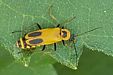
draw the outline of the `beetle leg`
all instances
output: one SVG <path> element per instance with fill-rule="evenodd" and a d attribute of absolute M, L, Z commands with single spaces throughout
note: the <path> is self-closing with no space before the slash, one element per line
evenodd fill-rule
<path fill-rule="evenodd" d="M 24 50 L 24 49 L 18 52 L 18 54 L 25 53 L 28 55 L 33 53 L 36 48 L 30 48 L 32 49 L 28 49 Z"/>
<path fill-rule="evenodd" d="M 56 52 L 56 43 L 54 43 L 54 49 Z"/>
<path fill-rule="evenodd" d="M 42 29 L 40 25 L 37 23 L 35 23 L 32 25 L 36 24 L 40 30 L 41 29 Z M 19 30 L 18 31 L 14 31 L 11 33 L 20 32 L 24 32 L 24 29 L 23 31 Z"/>
<path fill-rule="evenodd" d="M 66 24 L 70 22 L 76 18 L 75 16 L 71 17 L 73 18 L 67 19 L 62 23 L 60 24 L 62 25 Z"/>
<path fill-rule="evenodd" d="M 55 27 L 60 27 L 60 24 L 59 24 Z"/>
<path fill-rule="evenodd" d="M 19 32 L 23 32 L 21 31 L 14 31 L 11 33 Z"/>
<path fill-rule="evenodd" d="M 65 47 L 65 43 L 63 39 L 62 42 Z"/>
<path fill-rule="evenodd" d="M 51 18 L 51 19 L 56 21 L 57 19 L 56 20 L 55 16 L 52 15 L 52 11 L 51 10 L 53 6 L 51 5 L 48 10 L 49 10 L 49 15 Z"/>
<path fill-rule="evenodd" d="M 35 23 L 32 25 L 37 25 L 39 29 L 42 29 L 39 23 Z"/>
<path fill-rule="evenodd" d="M 62 29 L 64 29 L 64 26 L 62 26 Z"/>
<path fill-rule="evenodd" d="M 60 24 L 59 24 L 55 27 L 60 27 Z M 61 29 L 64 29 L 64 27 L 63 25 Z"/>
<path fill-rule="evenodd" d="M 41 29 L 42 29 L 41 26 L 37 23 L 38 28 Z"/>
<path fill-rule="evenodd" d="M 45 44 L 42 49 L 42 51 L 44 51 L 46 46 Z"/>
<path fill-rule="evenodd" d="M 77 60 L 78 60 L 78 52 L 77 52 L 77 49 L 76 50 L 75 41 L 73 40 L 73 46 L 74 46 L 75 54 L 76 55 L 76 65 L 78 62 Z M 77 65 L 76 66 L 77 66 Z"/>

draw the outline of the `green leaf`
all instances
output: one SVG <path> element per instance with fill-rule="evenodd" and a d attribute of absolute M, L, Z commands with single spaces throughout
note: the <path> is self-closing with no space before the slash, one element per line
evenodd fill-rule
<path fill-rule="evenodd" d="M 111 0 L 86 0 L 37 0 L 39 1 L 35 0 L 18 0 L 20 1 L 12 0 L 1 0 L 0 3 L 0 24 L 1 22 L 0 29 L 0 39 L 1 45 L 13 55 L 16 60 L 18 60 L 22 59 L 24 63 L 29 63 L 31 56 L 27 56 L 26 58 L 23 54 L 18 54 L 18 51 L 19 53 L 21 49 L 18 49 L 15 45 L 16 41 L 23 36 L 27 32 L 28 32 L 32 30 L 33 32 L 34 28 L 29 28 L 33 26 L 33 24 L 38 22 L 43 28 L 55 27 L 54 23 L 52 21 L 48 15 L 48 9 L 50 5 L 53 5 L 52 11 L 53 15 L 57 18 L 57 22 L 60 23 L 62 23 L 66 19 L 71 17 L 76 16 L 76 20 L 74 20 L 71 22 L 63 26 L 66 26 L 64 27 L 70 30 L 71 34 L 79 34 L 89 30 L 93 29 L 97 27 L 102 27 L 102 28 L 78 37 L 76 37 L 77 42 L 76 45 L 76 46 L 78 57 L 76 61 L 76 57 L 77 57 L 73 47 L 73 44 L 69 42 L 67 42 L 68 46 L 65 47 L 61 44 L 63 43 L 58 43 L 57 50 L 58 51 L 53 51 L 53 46 L 51 45 L 47 47 L 46 51 L 40 53 L 41 47 L 37 47 L 36 51 L 39 51 L 39 53 L 49 54 L 51 56 L 61 63 L 73 69 L 76 69 L 77 63 L 79 59 L 81 54 L 82 54 L 83 46 L 84 45 L 93 50 L 96 50 L 104 52 L 104 53 L 112 56 L 113 54 L 112 38 L 113 38 L 112 32 L 113 26 L 113 20 L 112 22 L 113 16 L 112 18 L 113 12 L 113 8 L 112 6 L 113 4 Z M 18 30 L 26 30 L 26 32 L 13 34 L 11 32 Z"/>

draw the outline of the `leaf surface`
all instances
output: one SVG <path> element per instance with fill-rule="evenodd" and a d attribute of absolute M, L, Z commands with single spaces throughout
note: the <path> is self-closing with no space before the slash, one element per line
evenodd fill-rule
<path fill-rule="evenodd" d="M 74 69 L 78 68 L 76 66 L 81 54 L 82 54 L 83 46 L 84 45 L 93 50 L 96 50 L 104 52 L 105 54 L 113 56 L 113 33 L 112 35 L 113 27 L 113 20 L 112 22 L 113 16 L 113 6 L 112 8 L 113 3 L 112 0 L 87 0 L 37 0 L 23 0 L 16 1 L 14 0 L 1 0 L 0 3 L 0 24 L 1 22 L 0 29 L 0 39 L 1 45 L 13 55 L 16 60 L 23 58 L 25 57 L 17 52 L 21 51 L 15 45 L 16 41 L 20 38 L 24 36 L 24 34 L 30 31 L 31 30 L 32 31 L 35 29 L 34 28 L 29 28 L 35 25 L 32 24 L 37 23 L 39 23 L 43 29 L 44 28 L 54 27 L 56 26 L 50 18 L 48 14 L 48 9 L 50 5 L 53 5 L 52 12 L 52 13 L 57 19 L 57 23 L 62 23 L 68 18 L 72 18 L 70 17 L 76 16 L 76 19 L 69 23 L 64 25 L 64 27 L 70 30 L 71 34 L 79 34 L 95 28 L 98 27 L 103 27 L 99 29 L 81 36 L 76 37 L 76 46 L 78 57 L 76 55 L 76 53 L 71 42 L 65 42 L 69 45 L 67 46 L 63 46 L 62 43 L 58 43 L 57 47 L 57 51 L 53 51 L 53 46 L 51 45 L 47 47 L 46 51 L 42 52 L 45 54 L 48 54 L 54 58 L 61 63 L 73 69 Z M 17 31 L 16 30 L 23 30 L 27 31 L 25 32 L 14 34 L 10 33 L 13 31 Z M 40 54 L 41 47 L 37 47 L 36 51 L 39 51 Z M 27 57 L 27 60 L 24 61 L 29 61 L 30 57 Z M 77 61 L 76 58 L 76 56 L 77 57 Z M 36 29 L 37 29 L 36 27 L 35 28 Z"/>

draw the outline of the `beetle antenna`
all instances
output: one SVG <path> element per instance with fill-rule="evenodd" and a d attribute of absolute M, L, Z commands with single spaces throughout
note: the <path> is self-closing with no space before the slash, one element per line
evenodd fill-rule
<path fill-rule="evenodd" d="M 98 27 L 93 29 L 92 29 L 88 31 L 75 35 L 73 36 L 76 37 L 77 37 L 88 33 L 101 28 L 103 27 Z"/>
<path fill-rule="evenodd" d="M 78 55 L 77 50 L 75 45 L 75 41 L 73 39 L 73 44 L 75 52 L 76 58 L 76 66 L 77 68 L 78 60 Z"/>
<path fill-rule="evenodd" d="M 67 19 L 62 23 L 60 24 L 62 25 L 66 24 L 72 21 L 76 18 L 76 16 L 72 16 L 74 17 Z"/>
<path fill-rule="evenodd" d="M 77 50 L 75 44 L 76 44 L 75 37 L 77 37 L 88 33 L 98 29 L 103 27 L 98 27 L 96 28 L 95 28 L 91 30 L 87 31 L 77 35 L 72 34 L 72 38 L 70 39 L 73 43 L 74 48 L 76 57 L 76 64 L 79 64 L 78 63 L 77 58 L 78 60 L 78 55 Z M 77 66 L 78 65 L 76 65 L 76 66 Z"/>
<path fill-rule="evenodd" d="M 11 33 L 21 32 L 23 31 L 14 31 Z"/>

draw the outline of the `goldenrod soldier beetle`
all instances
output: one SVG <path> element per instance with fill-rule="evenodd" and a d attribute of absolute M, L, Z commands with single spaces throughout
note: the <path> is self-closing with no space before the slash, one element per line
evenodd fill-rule
<path fill-rule="evenodd" d="M 65 21 L 63 22 L 65 23 L 59 24 L 54 28 L 50 28 L 42 29 L 40 25 L 37 23 L 37 25 L 39 29 L 40 30 L 33 31 L 28 33 L 24 35 L 25 36 L 21 38 L 17 41 L 16 45 L 18 45 L 16 46 L 22 49 L 32 49 L 36 47 L 37 46 L 43 46 L 42 51 L 45 49 L 46 45 L 53 44 L 54 44 L 54 49 L 56 52 L 56 44 L 57 42 L 61 42 L 62 40 L 62 42 L 65 47 L 65 43 L 64 41 L 68 40 L 73 41 L 74 47 L 76 54 L 76 59 L 77 61 L 77 57 L 78 57 L 75 45 L 75 41 L 74 43 L 76 37 L 79 36 L 80 36 L 87 33 L 95 30 L 100 28 L 101 27 L 95 28 L 93 29 L 77 35 L 73 34 L 71 34 L 71 32 L 67 29 L 65 29 L 63 25 L 63 27 L 60 27 L 60 25 L 67 23 L 73 20 L 74 19 L 76 18 L 74 17 L 72 17 L 72 18 Z M 54 20 L 56 19 L 52 14 L 51 16 L 51 11 L 49 11 L 50 13 L 49 12 L 50 17 Z M 22 32 L 20 31 L 14 31 L 17 32 Z"/>
<path fill-rule="evenodd" d="M 43 49 L 41 50 L 44 50 L 46 45 L 50 44 L 54 44 L 54 48 L 56 51 L 56 43 L 62 41 L 63 45 L 65 45 L 64 40 L 69 40 L 70 36 L 70 31 L 68 29 L 64 29 L 64 27 L 61 27 L 60 29 L 60 24 L 59 24 L 54 28 L 52 28 L 42 29 L 40 25 L 37 23 L 37 25 L 40 30 L 32 31 L 34 32 L 28 32 L 30 33 L 23 35 L 25 36 L 21 38 L 16 42 L 16 46 L 22 49 L 31 49 L 36 47 L 37 46 L 43 46 Z M 54 20 L 56 20 L 56 19 L 51 13 L 51 9 L 50 8 L 53 6 L 50 6 L 49 11 L 49 13 L 50 17 Z M 64 21 L 66 22 L 62 23 L 63 24 L 64 24 L 73 20 L 74 19 L 76 18 L 74 17 L 72 18 Z M 13 32 L 11 33 L 19 32 L 23 32 L 21 31 L 15 31 Z"/>
<path fill-rule="evenodd" d="M 45 47 L 41 50 L 44 50 L 46 45 L 53 44 L 54 44 L 55 48 L 56 51 L 56 43 L 62 41 L 63 45 L 65 45 L 64 41 L 69 40 L 73 41 L 73 43 L 75 39 L 74 38 L 81 35 L 86 34 L 88 32 L 94 31 L 95 30 L 101 27 L 95 28 L 93 29 L 77 35 L 73 34 L 72 35 L 68 29 L 64 29 L 64 27 L 60 28 L 59 26 L 61 25 L 59 23 L 56 28 L 51 28 L 41 29 L 41 28 L 39 24 L 36 25 L 40 28 L 40 30 L 35 30 L 37 31 L 30 32 L 24 36 L 24 37 L 19 39 L 16 44 L 17 46 L 18 47 L 24 49 L 28 49 L 35 48 L 37 46 L 43 46 Z"/>
<path fill-rule="evenodd" d="M 28 49 L 35 48 L 37 46 L 44 46 L 42 50 L 44 50 L 46 45 L 53 44 L 54 44 L 55 48 L 56 51 L 56 43 L 62 41 L 63 43 L 63 45 L 65 45 L 64 40 L 69 40 L 70 36 L 70 31 L 66 29 L 62 28 L 64 27 L 60 28 L 59 26 L 61 25 L 59 23 L 56 28 L 53 28 L 41 29 L 41 27 L 37 22 L 37 26 L 38 26 L 40 30 L 35 30 L 37 31 L 29 32 L 27 35 L 26 33 L 24 37 L 19 39 L 16 44 L 17 46 L 18 47 L 24 49 Z"/>

